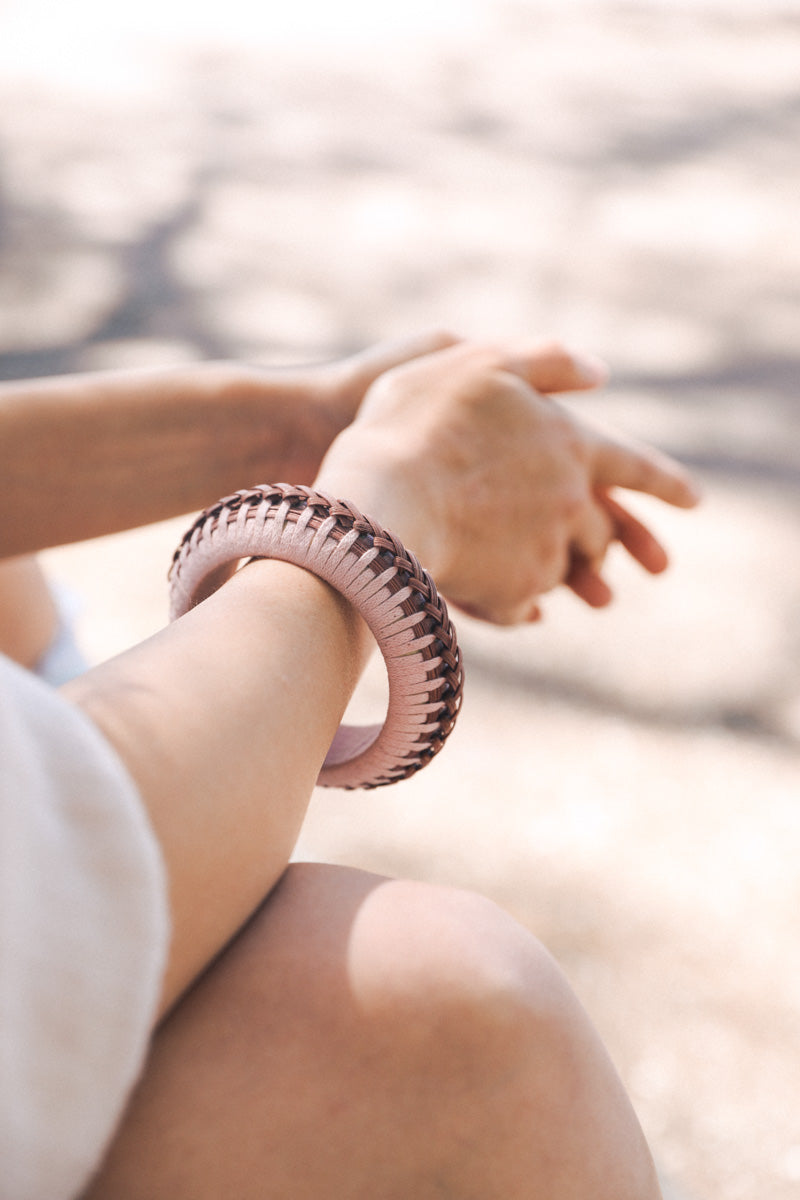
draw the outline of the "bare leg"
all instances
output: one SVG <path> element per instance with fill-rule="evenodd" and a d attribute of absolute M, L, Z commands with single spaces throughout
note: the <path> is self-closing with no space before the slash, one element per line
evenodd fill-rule
<path fill-rule="evenodd" d="M 491 904 L 475 896 L 421 884 L 389 881 L 345 868 L 294 865 L 253 920 L 166 1020 L 156 1038 L 148 1067 L 112 1149 L 86 1200 L 216 1200 L 230 1196 L 240 1200 L 442 1200 L 657 1200 L 659 1193 L 648 1149 L 613 1067 L 558 968 L 534 939 Z"/>
<path fill-rule="evenodd" d="M 55 634 L 58 623 L 58 616 L 48 583 L 35 557 L 20 557 L 0 561 L 0 651 L 25 667 L 33 667 L 46 651 Z"/>

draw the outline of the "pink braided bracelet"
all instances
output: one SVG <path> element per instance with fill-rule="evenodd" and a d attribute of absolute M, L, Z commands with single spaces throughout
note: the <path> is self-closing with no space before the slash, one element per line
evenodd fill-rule
<path fill-rule="evenodd" d="M 326 580 L 356 607 L 372 631 L 385 660 L 389 683 L 388 711 L 383 726 L 340 726 L 317 779 L 320 785 L 347 788 L 374 788 L 406 778 L 427 764 L 438 753 L 454 725 L 462 700 L 463 673 L 459 648 L 447 608 L 428 573 L 398 539 L 349 504 L 305 487 L 276 484 L 239 491 L 205 510 L 186 533 L 173 558 L 170 574 L 170 619 L 175 620 L 212 593 L 234 573 L 240 560 L 247 558 L 276 558 L 299 565 Z"/>

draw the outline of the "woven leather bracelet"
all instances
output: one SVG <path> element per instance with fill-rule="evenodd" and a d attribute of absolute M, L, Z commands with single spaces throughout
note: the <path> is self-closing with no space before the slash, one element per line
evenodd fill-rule
<path fill-rule="evenodd" d="M 340 726 L 317 781 L 320 785 L 347 788 L 374 788 L 406 778 L 427 764 L 440 751 L 456 720 L 462 699 L 463 671 L 455 631 L 431 577 L 398 539 L 346 502 L 302 486 L 276 484 L 240 491 L 207 508 L 189 529 L 175 553 L 170 571 L 170 617 L 173 621 L 216 590 L 234 573 L 241 559 L 274 558 L 297 564 L 327 581 L 356 607 L 374 635 L 386 663 L 389 685 L 388 711 L 383 726 Z"/>

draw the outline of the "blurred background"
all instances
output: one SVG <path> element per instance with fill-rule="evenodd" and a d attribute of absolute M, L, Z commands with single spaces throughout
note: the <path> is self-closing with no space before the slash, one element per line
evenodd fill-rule
<path fill-rule="evenodd" d="M 541 627 L 507 633 L 460 621 L 468 675 L 465 710 L 446 752 L 416 779 L 381 794 L 315 796 L 299 854 L 483 889 L 527 923 L 556 954 L 610 1047 L 674 1194 L 701 1200 L 789 1200 L 800 1195 L 800 963 L 796 927 L 800 904 L 800 674 L 798 512 L 800 3 L 693 0 L 443 0 L 190 3 L 141 0 L 129 11 L 89 0 L 0 2 L 0 375 L 6 378 L 223 357 L 278 363 L 331 358 L 383 338 L 441 325 L 465 334 L 552 334 L 606 357 L 614 375 L 603 395 L 579 400 L 581 409 L 661 446 L 695 468 L 707 497 L 695 514 L 632 502 L 668 544 L 673 568 L 656 581 L 614 556 L 608 569 L 619 598 L 607 612 L 591 612 L 565 592 L 548 598 Z M 167 564 L 186 520 L 46 553 L 49 570 L 77 596 L 80 638 L 92 659 L 106 657 L 164 624 Z M 380 703 L 378 670 L 367 678 L 359 703 Z"/>

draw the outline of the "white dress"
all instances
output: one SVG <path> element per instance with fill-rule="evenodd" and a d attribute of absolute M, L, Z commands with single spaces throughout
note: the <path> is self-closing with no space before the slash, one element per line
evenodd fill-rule
<path fill-rule="evenodd" d="M 168 922 L 163 862 L 136 789 L 115 752 L 89 719 L 51 688 L 0 655 L 0 1200 L 68 1200 L 84 1187 L 100 1160 L 143 1063 L 156 1007 L 168 940 Z"/>

